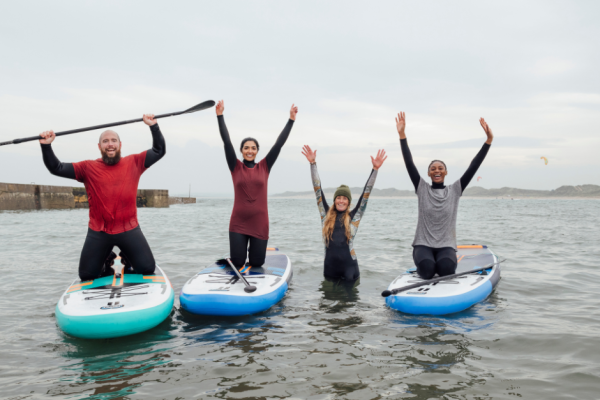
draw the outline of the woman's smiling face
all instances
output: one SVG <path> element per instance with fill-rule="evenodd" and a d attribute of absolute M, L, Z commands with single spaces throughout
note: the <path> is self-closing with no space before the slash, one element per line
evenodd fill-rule
<path fill-rule="evenodd" d="M 444 181 L 445 176 L 447 175 L 447 171 L 445 166 L 442 162 L 436 161 L 430 165 L 428 172 L 428 175 L 431 179 L 433 183 L 443 183 Z"/>
<path fill-rule="evenodd" d="M 241 151 L 244 159 L 247 161 L 254 161 L 258 152 L 257 144 L 253 141 L 249 140 L 244 143 L 244 144 Z"/>
<path fill-rule="evenodd" d="M 349 205 L 349 201 L 347 197 L 343 196 L 337 196 L 334 202 L 335 202 L 335 206 L 337 211 L 340 212 L 345 212 Z"/>

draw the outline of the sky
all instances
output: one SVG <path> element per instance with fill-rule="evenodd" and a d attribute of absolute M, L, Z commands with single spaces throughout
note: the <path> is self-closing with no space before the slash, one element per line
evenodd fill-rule
<path fill-rule="evenodd" d="M 398 110 L 407 112 L 406 132 L 416 165 L 423 176 L 431 159 L 443 159 L 448 167 L 447 183 L 458 180 L 486 139 L 478 120 L 484 116 L 495 136 L 492 148 L 477 174 L 483 178 L 475 184 L 487 188 L 553 189 L 563 185 L 600 184 L 598 152 L 600 145 L 600 3 L 592 1 L 444 1 L 411 2 L 395 1 L 356 1 L 219 1 L 105 1 L 1 2 L 0 11 L 0 141 L 29 136 L 51 129 L 58 131 L 141 117 L 144 112 L 158 114 L 183 110 L 206 100 L 225 100 L 225 120 L 235 146 L 246 136 L 257 137 L 261 147 L 258 158 L 264 157 L 287 122 L 292 102 L 300 108 L 292 133 L 271 172 L 269 193 L 312 190 L 308 161 L 301 154 L 302 144 L 315 148 L 323 187 L 363 186 L 371 171 L 371 155 L 384 148 L 390 156 L 379 171 L 376 188 L 411 189 L 411 184 L 402 159 L 394 119 Z M 193 193 L 199 196 L 232 196 L 233 189 L 220 138 L 214 108 L 193 114 L 159 120 L 167 145 L 167 156 L 143 174 L 139 188 L 167 189 L 173 194 Z M 0 182 L 82 186 L 77 182 L 52 176 L 44 167 L 37 142 L 0 147 Z M 63 163 L 99 158 L 97 143 L 100 130 L 56 138 L 52 148 Z M 140 123 L 115 128 L 123 141 L 123 156 L 151 148 L 150 129 Z"/>

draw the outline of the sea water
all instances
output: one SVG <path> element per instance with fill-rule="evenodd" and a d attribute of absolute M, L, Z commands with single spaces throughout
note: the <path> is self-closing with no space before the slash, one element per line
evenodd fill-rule
<path fill-rule="evenodd" d="M 2 280 L 0 307 L 0 399 L 88 398 L 93 399 L 182 399 L 205 398 L 238 399 L 495 399 L 523 397 L 541 399 L 600 399 L 600 200 L 461 200 L 457 228 L 458 244 L 485 244 L 507 261 L 502 264 L 502 279 L 489 299 L 463 312 L 446 316 L 409 316 L 387 308 L 381 293 L 398 274 L 413 266 L 410 247 L 415 231 L 417 204 L 415 199 L 371 199 L 354 241 L 362 276 L 355 286 L 323 280 L 323 246 L 320 239 L 320 219 L 314 199 L 270 199 L 270 243 L 290 256 L 295 274 L 286 297 L 267 312 L 247 317 L 219 318 L 192 315 L 180 309 L 178 300 L 170 317 L 156 328 L 142 334 L 109 340 L 83 340 L 64 335 L 56 325 L 54 310 L 57 300 L 76 275 L 80 253 L 87 229 L 88 210 L 0 212 L 0 269 Z M 232 199 L 200 199 L 197 204 L 174 206 L 167 209 L 139 209 L 139 221 L 159 264 L 169 276 L 178 295 L 183 284 L 200 269 L 228 253 L 228 222 L 232 207 Z"/>

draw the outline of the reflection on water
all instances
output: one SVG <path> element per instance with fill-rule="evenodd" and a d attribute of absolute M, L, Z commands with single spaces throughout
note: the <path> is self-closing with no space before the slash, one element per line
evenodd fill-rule
<path fill-rule="evenodd" d="M 0 387 L 5 398 L 180 399 L 210 398 L 239 399 L 307 398 L 314 399 L 477 399 L 525 397 L 532 398 L 595 398 L 600 370 L 597 353 L 600 343 L 600 300 L 597 294 L 600 229 L 597 222 L 598 201 L 462 201 L 457 232 L 464 243 L 484 243 L 508 259 L 499 286 L 488 299 L 463 312 L 446 316 L 411 316 L 387 308 L 381 293 L 400 272 L 412 266 L 411 244 L 416 222 L 416 201 L 371 199 L 368 215 L 355 242 L 361 269 L 360 283 L 324 280 L 322 246 L 318 218 L 299 219 L 297 215 L 315 215 L 314 200 L 270 200 L 271 242 L 289 255 L 295 268 L 290 290 L 281 302 L 266 312 L 251 316 L 223 318 L 192 315 L 176 306 L 171 316 L 155 329 L 130 337 L 107 340 L 83 340 L 65 336 L 58 330 L 53 312 L 57 300 L 74 277 L 86 230 L 87 210 L 0 213 L 0 261 L 5 287 L 0 302 L 0 333 L 4 346 L 0 346 Z M 227 251 L 227 223 L 231 210 L 231 200 L 203 200 L 199 204 L 165 209 L 139 209 L 139 218 L 159 263 L 169 276 L 177 293 L 189 277 Z M 390 210 L 396 210 L 390 224 Z"/>
<path fill-rule="evenodd" d="M 84 395 L 90 399 L 110 399 L 133 395 L 146 377 L 157 368 L 162 367 L 169 363 L 170 355 L 169 341 L 173 336 L 171 332 L 173 328 L 172 319 L 168 319 L 152 330 L 140 334 L 121 338 L 97 340 L 79 339 L 63 334 L 63 343 L 67 349 L 60 354 L 74 363 L 68 363 L 62 367 L 71 377 L 64 379 L 47 392 L 51 395 Z"/>
<path fill-rule="evenodd" d="M 348 281 L 341 279 L 336 280 L 325 277 L 319 290 L 323 293 L 323 297 L 325 300 L 338 301 L 344 301 L 349 303 L 358 301 L 358 287 L 360 283 L 360 278 L 354 281 Z"/>

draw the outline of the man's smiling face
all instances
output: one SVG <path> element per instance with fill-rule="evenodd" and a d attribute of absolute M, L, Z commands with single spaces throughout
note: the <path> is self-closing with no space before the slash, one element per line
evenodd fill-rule
<path fill-rule="evenodd" d="M 98 146 L 101 152 L 103 161 L 108 165 L 113 165 L 119 162 L 121 156 L 120 152 L 121 148 L 121 144 L 120 139 L 117 133 L 111 130 L 107 130 L 101 134 Z"/>

